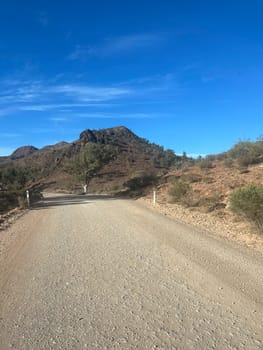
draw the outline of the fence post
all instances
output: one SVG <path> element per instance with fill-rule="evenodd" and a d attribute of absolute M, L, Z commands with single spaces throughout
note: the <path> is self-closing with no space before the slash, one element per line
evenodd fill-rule
<path fill-rule="evenodd" d="M 154 189 L 153 194 L 153 204 L 155 207 L 156 201 L 156 192 Z"/>
<path fill-rule="evenodd" d="M 26 190 L 26 195 L 28 208 L 30 208 L 30 195 L 28 190 Z"/>

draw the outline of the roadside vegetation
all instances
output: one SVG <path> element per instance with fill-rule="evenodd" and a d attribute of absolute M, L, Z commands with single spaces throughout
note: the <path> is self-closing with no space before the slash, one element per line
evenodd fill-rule
<path fill-rule="evenodd" d="M 259 232 L 263 235 L 263 185 L 260 184 L 256 185 L 249 185 L 239 189 L 231 193 L 230 198 L 230 207 L 233 212 L 238 215 L 250 221 L 254 225 L 255 225 Z"/>
<path fill-rule="evenodd" d="M 28 170 L 21 168 L 14 167 L 12 164 L 0 169 L 0 213 L 3 213 L 7 211 L 16 207 L 25 208 L 27 204 L 26 197 L 26 190 L 30 190 L 30 198 L 32 203 L 41 198 L 40 189 L 36 186 L 28 186 L 32 178 L 32 174 Z"/>
<path fill-rule="evenodd" d="M 263 136 L 260 136 L 255 142 L 249 141 L 240 141 L 235 144 L 231 149 L 226 152 L 215 155 L 209 155 L 204 158 L 200 157 L 194 162 L 201 167 L 200 168 L 204 170 L 208 169 L 212 167 L 215 160 L 224 161 L 225 165 L 230 168 L 234 166 L 241 168 L 247 167 L 251 165 L 259 164 L 259 163 L 263 162 Z"/>
<path fill-rule="evenodd" d="M 240 141 L 233 146 L 230 150 L 221 154 L 200 157 L 194 160 L 194 164 L 189 165 L 190 161 L 186 161 L 185 165 L 179 169 L 174 168 L 167 177 L 167 194 L 171 203 L 176 203 L 188 208 L 202 212 L 209 212 L 218 217 L 222 217 L 230 219 L 232 213 L 236 216 L 237 220 L 244 220 L 251 224 L 254 228 L 253 232 L 263 233 L 263 158 L 263 139 L 261 136 L 256 142 L 246 141 Z"/>
<path fill-rule="evenodd" d="M 140 196 L 146 193 L 149 188 L 153 188 L 157 183 L 158 185 L 158 177 L 154 174 L 144 171 L 137 171 L 132 174 L 131 173 L 130 179 L 125 182 L 124 185 L 127 189 L 126 193 L 128 192 L 130 196 L 134 197 L 139 196 Z"/>

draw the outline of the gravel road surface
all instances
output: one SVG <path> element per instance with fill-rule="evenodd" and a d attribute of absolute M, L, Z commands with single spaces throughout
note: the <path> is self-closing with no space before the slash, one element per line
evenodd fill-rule
<path fill-rule="evenodd" d="M 12 237 L 0 252 L 0 349 L 34 350 L 63 349 L 177 349 L 184 350 L 227 349 L 263 350 L 263 257 L 258 253 L 204 233 L 154 212 L 133 201 L 113 199 L 101 196 L 48 195 L 46 199 L 22 217 L 11 228 L 0 233 L 0 242 Z"/>

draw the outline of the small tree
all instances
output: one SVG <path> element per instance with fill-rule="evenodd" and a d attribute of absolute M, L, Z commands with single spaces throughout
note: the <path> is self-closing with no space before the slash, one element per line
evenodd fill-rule
<path fill-rule="evenodd" d="M 235 213 L 245 218 L 254 223 L 261 233 L 263 233 L 263 185 L 250 185 L 237 190 L 233 192 L 230 196 L 230 209 Z"/>
<path fill-rule="evenodd" d="M 116 156 L 117 152 L 116 147 L 109 145 L 103 145 L 92 143 L 88 143 L 82 148 L 77 156 L 72 161 L 70 160 L 67 165 L 67 170 L 72 173 L 77 175 L 78 178 L 83 182 L 87 189 L 91 180 L 103 166 Z"/>

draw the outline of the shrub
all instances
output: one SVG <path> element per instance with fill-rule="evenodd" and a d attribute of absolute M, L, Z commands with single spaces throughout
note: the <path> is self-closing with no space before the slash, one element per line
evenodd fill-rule
<path fill-rule="evenodd" d="M 255 163 L 255 158 L 252 156 L 248 154 L 240 156 L 237 158 L 237 162 L 240 168 L 247 167 L 251 164 Z"/>
<path fill-rule="evenodd" d="M 177 181 L 169 190 L 169 194 L 174 202 L 185 202 L 186 198 L 187 197 L 189 193 L 191 188 L 189 184 L 185 182 L 181 181 Z"/>
<path fill-rule="evenodd" d="M 263 142 L 261 141 L 254 142 L 246 141 L 240 141 L 230 149 L 227 153 L 230 158 L 236 159 L 240 167 L 248 167 L 246 166 L 259 163 L 262 161 L 263 151 Z"/>
<path fill-rule="evenodd" d="M 182 180 L 186 181 L 190 183 L 196 183 L 201 181 L 202 180 L 202 176 L 198 174 L 194 173 L 187 173 L 189 174 L 184 174 L 181 176 Z"/>
<path fill-rule="evenodd" d="M 212 168 L 213 167 L 213 163 L 212 160 L 208 159 L 210 158 L 204 158 L 206 159 L 202 159 L 199 163 L 199 168 L 200 166 L 201 170 L 207 170 Z"/>
<path fill-rule="evenodd" d="M 157 179 L 155 175 L 145 173 L 141 172 L 143 173 L 138 173 L 131 177 L 124 185 L 131 191 L 136 191 L 144 188 L 148 186 L 156 184 Z"/>
<path fill-rule="evenodd" d="M 250 185 L 239 189 L 233 192 L 230 196 L 230 209 L 235 213 L 245 218 L 254 223 L 261 233 L 263 233 L 263 185 Z"/>
<path fill-rule="evenodd" d="M 0 213 L 3 213 L 14 208 L 23 208 L 27 207 L 26 193 L 25 190 L 19 190 L 15 191 L 1 191 L 0 194 Z M 37 189 L 31 189 L 30 192 L 30 203 L 32 204 L 36 202 L 42 198 L 42 196 L 41 192 Z"/>

